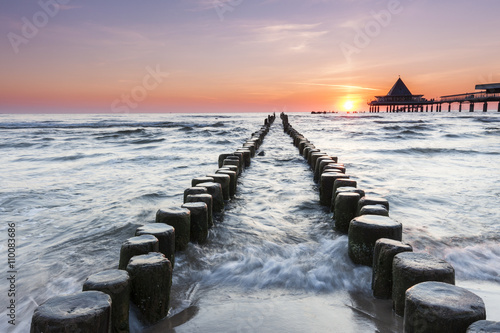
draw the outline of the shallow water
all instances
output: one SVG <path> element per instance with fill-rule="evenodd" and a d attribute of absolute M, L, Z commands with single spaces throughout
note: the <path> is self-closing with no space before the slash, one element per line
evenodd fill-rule
<path fill-rule="evenodd" d="M 51 296 L 79 291 L 87 275 L 117 265 L 121 242 L 133 235 L 137 226 L 153 222 L 157 208 L 181 205 L 183 192 L 193 178 L 216 171 L 218 154 L 234 151 L 262 125 L 266 114 L 194 114 L 128 115 L 0 115 L 0 182 L 0 212 L 3 221 L 16 223 L 16 323 L 15 327 L 0 319 L 0 331 L 27 332 L 35 307 Z M 400 331 L 401 319 L 390 312 L 390 302 L 372 300 L 370 288 L 371 273 L 369 268 L 353 265 L 347 257 L 347 238 L 333 230 L 331 214 L 318 203 L 318 190 L 308 166 L 283 130 L 278 117 L 261 148 L 265 155 L 255 157 L 240 178 L 236 197 L 226 205 L 225 213 L 218 217 L 205 245 L 189 245 L 188 250 L 177 255 L 174 273 L 171 310 L 168 319 L 147 330 L 133 318 L 132 331 L 218 332 L 327 331 L 334 325 L 340 332 L 381 331 Z M 403 238 L 418 251 L 425 251 L 446 259 L 456 268 L 457 285 L 464 286 L 480 295 L 486 303 L 488 320 L 500 320 L 500 199 L 500 114 L 471 113 L 322 115 L 289 114 L 290 123 L 321 150 L 338 157 L 349 173 L 367 193 L 381 195 L 390 201 L 392 217 L 403 223 Z M 5 226 L 1 235 L 2 253 L 7 256 L 7 231 Z M 6 304 L 7 285 L 2 282 L 0 292 Z"/>

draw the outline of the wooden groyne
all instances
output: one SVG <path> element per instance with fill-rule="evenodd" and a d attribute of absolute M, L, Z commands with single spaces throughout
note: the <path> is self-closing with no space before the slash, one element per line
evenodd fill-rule
<path fill-rule="evenodd" d="M 348 255 L 354 263 L 372 267 L 372 288 L 374 297 L 384 299 L 392 299 L 393 307 L 396 314 L 404 317 L 404 332 L 426 333 L 489 332 L 498 332 L 500 323 L 487 321 L 484 303 L 482 299 L 468 290 L 455 286 L 455 271 L 451 264 L 430 254 L 413 252 L 413 247 L 402 242 L 402 224 L 389 217 L 389 202 L 383 198 L 364 195 L 365 191 L 357 188 L 357 182 L 350 179 L 343 164 L 339 162 L 339 158 L 323 152 L 298 131 L 292 127 L 286 114 L 282 113 L 281 118 L 285 132 L 291 136 L 294 144 L 313 170 L 315 181 L 319 182 L 319 199 L 321 204 L 328 207 L 333 211 L 334 227 L 337 231 L 348 235 Z"/>
<path fill-rule="evenodd" d="M 139 321 L 146 325 L 153 325 L 168 316 L 172 278 L 175 271 L 175 254 L 186 249 L 189 243 L 205 243 L 210 229 L 224 212 L 225 206 L 235 195 L 238 183 L 238 177 L 248 169 L 275 120 L 275 115 L 270 115 L 264 121 L 264 125 L 254 133 L 235 151 L 219 155 L 215 172 L 204 175 L 196 175 L 184 192 L 183 203 L 173 207 L 161 207 L 156 214 L 156 223 L 148 223 L 138 228 L 133 236 L 123 242 L 120 253 L 119 269 L 115 269 L 93 272 L 82 286 L 82 292 L 72 295 L 53 297 L 38 307 L 33 314 L 31 332 L 129 332 L 128 310 L 131 302 L 139 309 Z M 476 295 L 455 285 L 455 270 L 448 262 L 425 253 L 415 252 L 412 246 L 403 242 L 403 224 L 390 218 L 390 203 L 384 198 L 368 195 L 351 176 L 338 158 L 322 151 L 291 125 L 287 115 L 282 112 L 281 117 L 284 131 L 292 138 L 292 142 L 311 169 L 313 178 L 319 185 L 318 202 L 333 212 L 332 226 L 336 231 L 347 235 L 348 241 L 347 251 L 353 263 L 372 267 L 372 287 L 374 297 L 392 300 L 395 313 L 404 317 L 405 332 L 476 332 L 488 327 L 498 328 L 498 323 L 486 321 L 484 302 Z"/>
<path fill-rule="evenodd" d="M 200 177 L 193 178 L 190 188 L 184 190 L 184 203 L 177 207 L 170 207 L 158 210 L 156 216 L 156 223 L 150 223 L 138 228 L 132 237 L 124 241 L 121 248 L 118 269 L 110 269 L 91 274 L 82 286 L 82 292 L 70 295 L 52 297 L 40 305 L 33 313 L 30 333 L 92 333 L 129 332 L 129 303 L 135 304 L 140 312 L 139 319 L 144 325 L 152 325 L 165 318 L 169 312 L 170 294 L 176 251 L 184 251 L 189 242 L 204 243 L 214 220 L 213 215 L 223 214 L 225 205 L 235 194 L 238 176 L 251 165 L 251 160 L 256 154 L 275 119 L 274 113 L 265 118 L 264 125 L 232 153 L 220 154 L 218 162 L 219 168 L 212 174 Z"/>

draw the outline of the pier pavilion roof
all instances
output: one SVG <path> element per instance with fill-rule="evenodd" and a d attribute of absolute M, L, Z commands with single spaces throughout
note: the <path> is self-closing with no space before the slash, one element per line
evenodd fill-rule
<path fill-rule="evenodd" d="M 412 96 L 412 94 L 405 84 L 401 79 L 402 78 L 398 78 L 398 79 L 391 89 L 387 95 L 388 96 Z"/>
<path fill-rule="evenodd" d="M 376 103 L 391 103 L 412 102 L 420 102 L 425 100 L 421 97 L 424 95 L 413 95 L 402 80 L 403 79 L 399 78 L 398 79 L 391 89 L 387 95 L 383 96 L 375 96 L 377 100 Z"/>

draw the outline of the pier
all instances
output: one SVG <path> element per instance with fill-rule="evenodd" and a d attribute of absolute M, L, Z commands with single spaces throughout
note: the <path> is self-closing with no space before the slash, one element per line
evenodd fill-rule
<path fill-rule="evenodd" d="M 458 102 L 458 111 L 462 112 L 464 103 L 468 103 L 468 108 L 469 112 L 474 112 L 476 104 L 482 104 L 482 108 L 483 112 L 487 112 L 489 102 L 498 103 L 496 111 L 500 112 L 500 83 L 482 84 L 475 85 L 476 92 L 442 96 L 438 99 L 427 99 L 420 95 L 413 95 L 402 80 L 399 78 L 386 96 L 375 96 L 375 100 L 369 101 L 369 113 L 377 113 L 385 107 L 385 112 L 442 112 L 443 104 L 447 105 L 448 112 L 451 112 L 452 104 Z"/>

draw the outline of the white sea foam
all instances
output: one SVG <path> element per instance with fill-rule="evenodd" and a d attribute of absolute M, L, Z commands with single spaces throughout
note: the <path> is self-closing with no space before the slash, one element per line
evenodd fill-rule
<path fill-rule="evenodd" d="M 485 244 L 467 246 L 463 248 L 449 248 L 445 250 L 445 259 L 452 264 L 455 269 L 457 278 L 464 279 L 479 280 L 492 281 L 500 283 L 500 244 L 497 242 Z"/>

